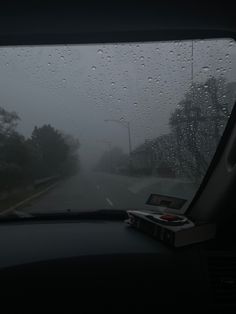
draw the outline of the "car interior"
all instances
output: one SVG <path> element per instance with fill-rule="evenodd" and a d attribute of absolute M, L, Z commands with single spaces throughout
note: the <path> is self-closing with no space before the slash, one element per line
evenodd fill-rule
<path fill-rule="evenodd" d="M 208 310 L 229 309 L 232 313 L 236 306 L 236 273 L 235 226 L 236 222 L 235 207 L 236 165 L 236 106 L 234 106 L 216 151 L 197 192 L 182 214 L 198 226 L 204 224 L 215 227 L 214 236 L 207 236 L 208 231 L 198 230 L 199 239 L 183 246 L 175 246 L 163 238 L 157 237 L 150 224 L 142 228 L 139 222 L 132 229 L 132 217 L 129 212 L 118 209 L 73 213 L 30 216 L 19 219 L 12 214 L 0 220 L 0 276 L 3 313 L 9 313 L 15 307 L 16 311 L 45 312 L 112 313 L 135 312 L 155 313 L 172 309 L 191 312 Z M 84 4 L 66 1 L 31 4 L 10 1 L 1 5 L 0 16 L 0 47 L 89 44 L 140 43 L 186 40 L 227 39 L 236 40 L 236 11 L 223 2 L 219 5 L 194 3 L 167 3 L 161 1 L 129 4 L 118 2 L 103 3 L 99 1 Z M 169 199 L 156 200 L 168 205 Z M 183 241 L 187 243 L 191 236 L 190 232 Z M 88 196 L 93 199 L 93 193 L 88 190 Z"/>

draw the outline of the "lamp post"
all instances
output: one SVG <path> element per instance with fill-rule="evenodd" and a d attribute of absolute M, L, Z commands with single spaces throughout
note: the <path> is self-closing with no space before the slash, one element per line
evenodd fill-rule
<path fill-rule="evenodd" d="M 129 152 L 129 169 L 131 173 L 132 164 L 131 157 L 132 148 L 131 139 L 130 122 L 128 121 L 122 120 L 124 121 L 113 119 L 106 119 L 103 121 L 108 122 L 114 122 L 119 124 L 126 128 L 128 132 L 128 136 Z"/>

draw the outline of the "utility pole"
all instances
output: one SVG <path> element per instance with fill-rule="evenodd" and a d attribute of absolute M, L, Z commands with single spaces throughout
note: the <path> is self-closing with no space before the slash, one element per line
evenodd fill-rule
<path fill-rule="evenodd" d="M 126 128 L 128 132 L 128 139 L 129 155 L 129 170 L 131 174 L 132 168 L 132 159 L 131 154 L 132 156 L 132 150 L 131 137 L 130 122 L 128 121 L 124 121 L 113 119 L 106 119 L 103 121 L 108 122 L 114 122 L 119 124 Z"/>
<path fill-rule="evenodd" d="M 131 142 L 131 137 L 130 126 L 130 122 L 127 122 L 128 133 L 129 145 L 129 155 L 131 156 L 132 149 Z"/>

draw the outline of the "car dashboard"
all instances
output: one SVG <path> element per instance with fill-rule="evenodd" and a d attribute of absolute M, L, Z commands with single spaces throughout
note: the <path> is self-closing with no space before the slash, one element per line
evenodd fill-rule
<path fill-rule="evenodd" d="M 171 304 L 179 305 L 180 301 L 191 302 L 198 296 L 200 302 L 204 301 L 208 287 L 208 279 L 205 261 L 201 245 L 196 245 L 175 249 L 167 246 L 136 230 L 129 227 L 122 221 L 79 221 L 74 221 L 19 223 L 5 223 L 0 226 L 0 248 L 1 252 L 0 267 L 0 273 L 3 290 L 22 297 L 55 295 L 64 299 L 75 294 L 80 307 L 94 308 L 95 304 L 87 301 L 89 297 L 97 301 L 96 310 L 99 306 L 112 312 L 111 307 L 116 303 L 115 310 L 119 311 L 128 306 L 133 309 L 140 310 L 160 304 L 166 304 L 171 300 Z"/>

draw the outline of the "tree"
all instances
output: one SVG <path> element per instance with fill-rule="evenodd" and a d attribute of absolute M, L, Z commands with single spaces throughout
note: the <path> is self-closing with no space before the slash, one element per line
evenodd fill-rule
<path fill-rule="evenodd" d="M 199 180 L 204 176 L 215 151 L 220 139 L 232 108 L 232 102 L 225 96 L 229 87 L 224 79 L 209 78 L 205 83 L 198 84 L 194 84 L 189 92 L 185 96 L 185 98 L 180 102 L 170 118 L 170 124 L 171 130 L 176 139 L 177 147 L 177 155 L 180 171 L 189 177 Z"/>
<path fill-rule="evenodd" d="M 78 139 L 73 137 L 73 136 L 66 134 L 62 134 L 64 140 L 69 149 L 68 152 L 67 157 L 63 165 L 63 169 L 61 169 L 61 172 L 65 175 L 72 175 L 77 173 L 80 167 L 79 157 L 78 155 L 78 151 L 80 147 L 80 143 Z"/>
<path fill-rule="evenodd" d="M 33 150 L 33 154 L 37 156 L 38 166 L 38 175 L 42 176 L 46 176 L 55 175 L 60 173 L 60 169 L 63 163 L 66 159 L 69 152 L 69 147 L 66 143 L 61 133 L 50 125 L 45 125 L 39 128 L 35 127 L 32 133 L 31 139 L 31 143 Z"/>
<path fill-rule="evenodd" d="M 18 115 L 14 112 L 9 112 L 1 107 L 0 108 L 0 147 L 1 151 L 0 158 L 0 163 L 2 163 L 6 162 L 5 158 L 7 157 L 5 155 L 7 151 L 6 146 L 6 145 L 10 137 L 12 137 L 14 133 L 15 138 L 17 136 L 17 132 L 15 130 L 17 123 L 19 119 Z"/>
<path fill-rule="evenodd" d="M 50 125 L 45 125 L 39 128 L 35 127 L 33 131 L 31 138 L 29 142 L 31 149 L 32 156 L 34 156 L 32 166 L 35 177 L 44 176 L 48 176 L 61 174 L 66 175 L 75 173 L 78 169 L 79 163 L 78 157 L 79 141 L 70 135 L 63 134 L 54 128 Z"/>
<path fill-rule="evenodd" d="M 10 188 L 18 184 L 22 181 L 26 180 L 27 176 L 25 170 L 28 160 L 28 155 L 24 145 L 24 137 L 20 136 L 15 130 L 19 119 L 19 116 L 14 112 L 10 112 L 1 107 L 0 108 L 0 170 L 0 188 Z"/>
<path fill-rule="evenodd" d="M 25 138 L 16 131 L 17 124 L 19 120 L 19 116 L 14 112 L 9 112 L 1 107 L 0 108 L 0 189 L 9 189 L 31 183 L 36 179 L 43 177 L 57 175 L 70 175 L 78 171 L 79 167 L 78 151 L 79 147 L 79 141 L 71 136 L 63 134 L 50 125 L 43 125 L 41 128 L 35 127 L 30 138 L 26 140 Z"/>
<path fill-rule="evenodd" d="M 19 118 L 19 116 L 14 112 L 10 112 L 1 107 L 0 108 L 0 135 L 1 137 L 10 135 L 13 131 L 14 132 L 18 122 Z"/>
<path fill-rule="evenodd" d="M 167 134 L 164 134 L 156 138 L 151 140 L 147 140 L 143 143 L 134 149 L 132 153 L 132 157 L 133 173 L 140 174 L 144 174 L 148 175 L 149 174 L 156 173 L 160 175 L 165 175 L 172 176 L 176 175 L 174 171 L 176 158 L 175 159 L 176 151 L 175 139 L 171 133 Z"/>

